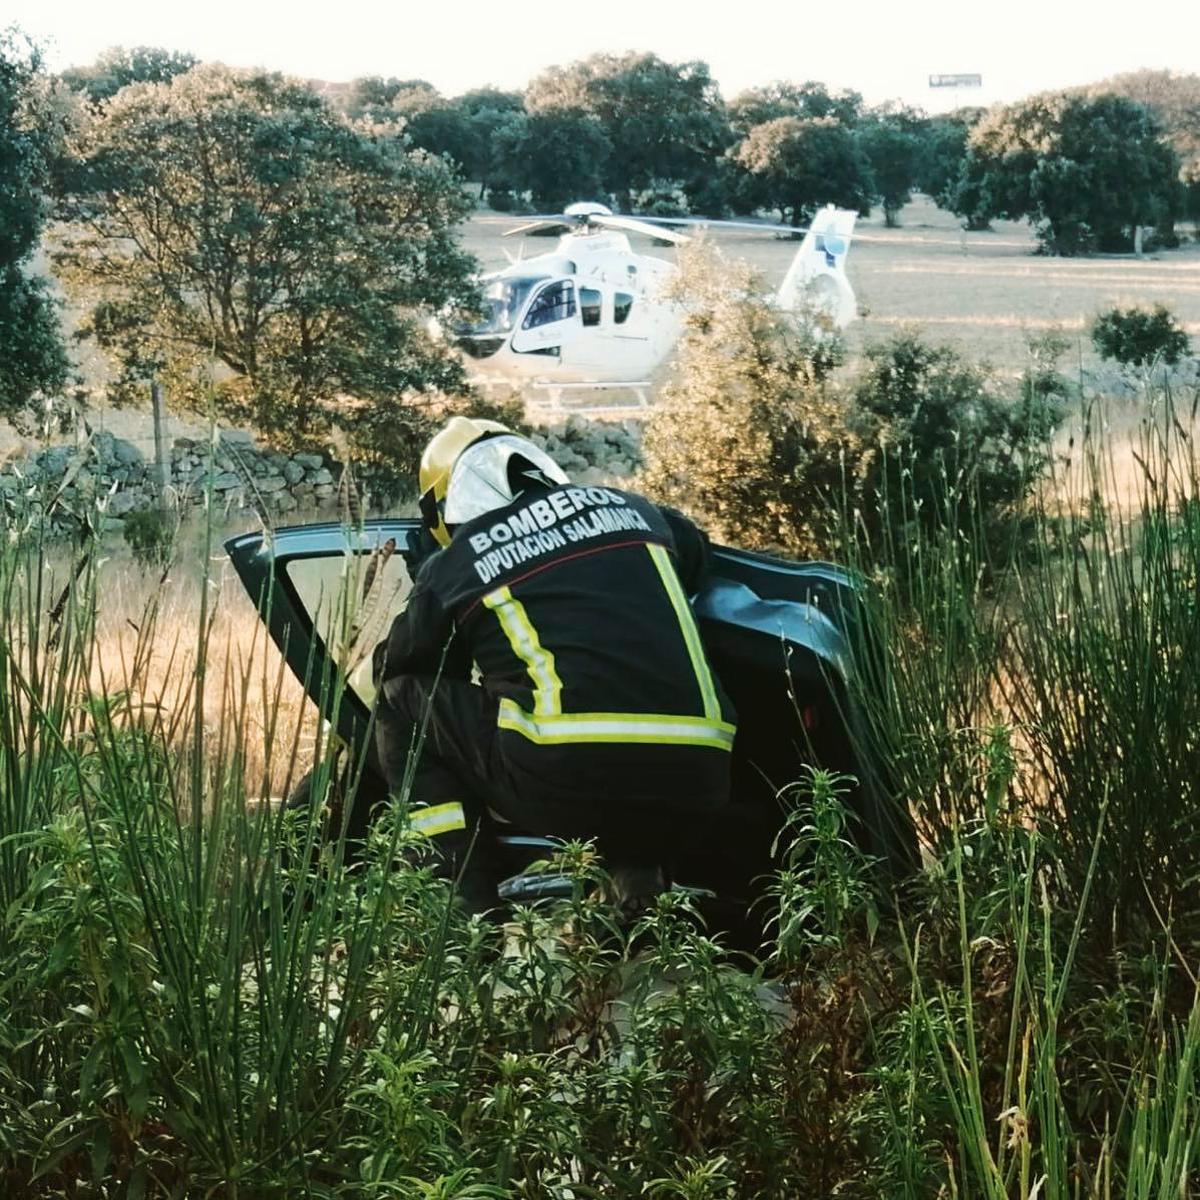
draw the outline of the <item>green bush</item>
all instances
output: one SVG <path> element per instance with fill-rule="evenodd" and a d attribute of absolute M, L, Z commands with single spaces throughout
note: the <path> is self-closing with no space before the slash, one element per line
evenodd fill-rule
<path fill-rule="evenodd" d="M 1091 327 L 1091 340 L 1102 359 L 1115 361 L 1124 366 L 1146 367 L 1156 362 L 1171 366 L 1177 364 L 1190 350 L 1189 338 L 1166 305 L 1157 304 L 1152 308 L 1137 306 L 1126 308 L 1115 307 L 1098 315 Z"/>
<path fill-rule="evenodd" d="M 1015 399 L 985 367 L 973 364 L 949 347 L 929 345 L 913 332 L 903 332 L 867 351 L 866 360 L 850 386 L 855 429 L 864 442 L 878 448 L 869 472 L 868 488 L 877 500 L 873 518 L 888 526 L 918 522 L 926 528 L 962 526 L 977 520 L 1000 530 L 1041 477 L 1049 460 L 1049 440 L 1062 418 L 1062 387 L 1052 364 L 1036 363 Z"/>
<path fill-rule="evenodd" d="M 850 429 L 845 401 L 828 377 L 843 355 L 840 342 L 826 334 L 804 332 L 758 297 L 754 278 L 746 267 L 724 262 L 705 250 L 689 251 L 684 270 L 689 305 L 674 376 L 668 381 L 644 429 L 642 486 L 657 498 L 692 513 L 718 538 L 758 548 L 780 548 L 799 554 L 819 554 L 832 537 L 837 496 L 854 489 L 862 464 L 861 444 Z"/>
<path fill-rule="evenodd" d="M 1049 441 L 1062 416 L 1068 391 L 1056 363 L 1066 344 L 1050 337 L 1031 347 L 1031 364 L 1016 391 L 950 348 L 931 345 L 908 331 L 868 350 L 864 362 L 847 378 L 838 377 L 844 346 L 820 327 L 798 324 L 760 299 L 752 273 L 700 250 L 686 258 L 681 284 L 689 306 L 675 367 L 645 428 L 642 485 L 655 497 L 689 511 L 721 539 L 813 557 L 835 554 L 844 541 L 847 519 L 874 534 L 901 535 L 910 523 L 956 530 L 982 521 L 993 543 L 1005 533 L 1049 461 Z"/>
<path fill-rule="evenodd" d="M 179 523 L 160 508 L 153 507 L 131 511 L 124 519 L 122 532 L 136 562 L 144 568 L 165 566 L 171 558 Z"/>
<path fill-rule="evenodd" d="M 664 186 L 648 188 L 637 196 L 635 211 L 640 214 L 661 217 L 687 217 L 690 213 L 687 198 L 681 189 Z"/>

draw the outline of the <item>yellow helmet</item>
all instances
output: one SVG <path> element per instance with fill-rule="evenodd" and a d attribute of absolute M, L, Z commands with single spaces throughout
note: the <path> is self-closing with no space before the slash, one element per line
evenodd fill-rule
<path fill-rule="evenodd" d="M 424 523 L 441 547 L 450 545 L 451 535 L 444 518 L 444 507 L 451 474 L 456 463 L 466 449 L 488 435 L 507 434 L 512 432 L 508 427 L 496 421 L 455 416 L 432 438 L 423 452 L 419 468 L 420 510 Z"/>

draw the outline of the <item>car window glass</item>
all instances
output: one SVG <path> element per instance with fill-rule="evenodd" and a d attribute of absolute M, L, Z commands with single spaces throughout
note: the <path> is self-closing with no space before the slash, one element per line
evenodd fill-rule
<path fill-rule="evenodd" d="M 597 326 L 601 323 L 602 295 L 599 290 L 584 287 L 580 288 L 580 309 L 583 326 Z"/>
<path fill-rule="evenodd" d="M 288 579 L 334 660 L 349 677 L 350 684 L 368 706 L 373 700 L 370 659 L 376 645 L 385 638 L 393 618 L 403 609 L 411 586 L 405 564 L 392 538 L 371 553 L 348 557 L 339 555 L 294 559 L 286 565 Z"/>
<path fill-rule="evenodd" d="M 634 298 L 631 294 L 617 292 L 614 297 L 614 322 L 619 325 L 625 323 L 633 306 Z"/>
<path fill-rule="evenodd" d="M 522 328 L 527 330 L 551 323 L 567 319 L 575 315 L 576 308 L 574 284 L 569 281 L 562 281 L 546 287 L 536 296 L 522 323 Z"/>

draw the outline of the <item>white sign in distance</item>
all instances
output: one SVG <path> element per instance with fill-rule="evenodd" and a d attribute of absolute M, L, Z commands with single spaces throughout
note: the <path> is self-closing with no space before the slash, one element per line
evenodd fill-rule
<path fill-rule="evenodd" d="M 962 87 L 977 88 L 982 86 L 982 74 L 929 74 L 929 87 L 934 88 L 955 88 Z"/>

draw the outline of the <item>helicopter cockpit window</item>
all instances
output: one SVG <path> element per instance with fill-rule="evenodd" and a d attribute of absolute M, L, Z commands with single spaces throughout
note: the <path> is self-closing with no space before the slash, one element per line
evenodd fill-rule
<path fill-rule="evenodd" d="M 576 306 L 574 285 L 571 281 L 562 281 L 546 287 L 536 296 L 522 323 L 522 328 L 527 330 L 573 317 L 576 311 Z"/>
<path fill-rule="evenodd" d="M 476 357 L 485 357 L 499 347 L 503 340 L 515 327 L 519 315 L 531 291 L 548 276 L 542 275 L 496 278 L 483 288 L 481 307 L 482 319 L 477 322 L 465 322 L 455 327 L 455 335 L 461 345 Z"/>
<path fill-rule="evenodd" d="M 597 326 L 601 324 L 602 301 L 602 294 L 599 290 L 584 287 L 580 288 L 580 309 L 583 326 Z"/>
<path fill-rule="evenodd" d="M 634 296 L 619 292 L 614 295 L 614 323 L 619 325 L 625 323 L 633 306 Z"/>

